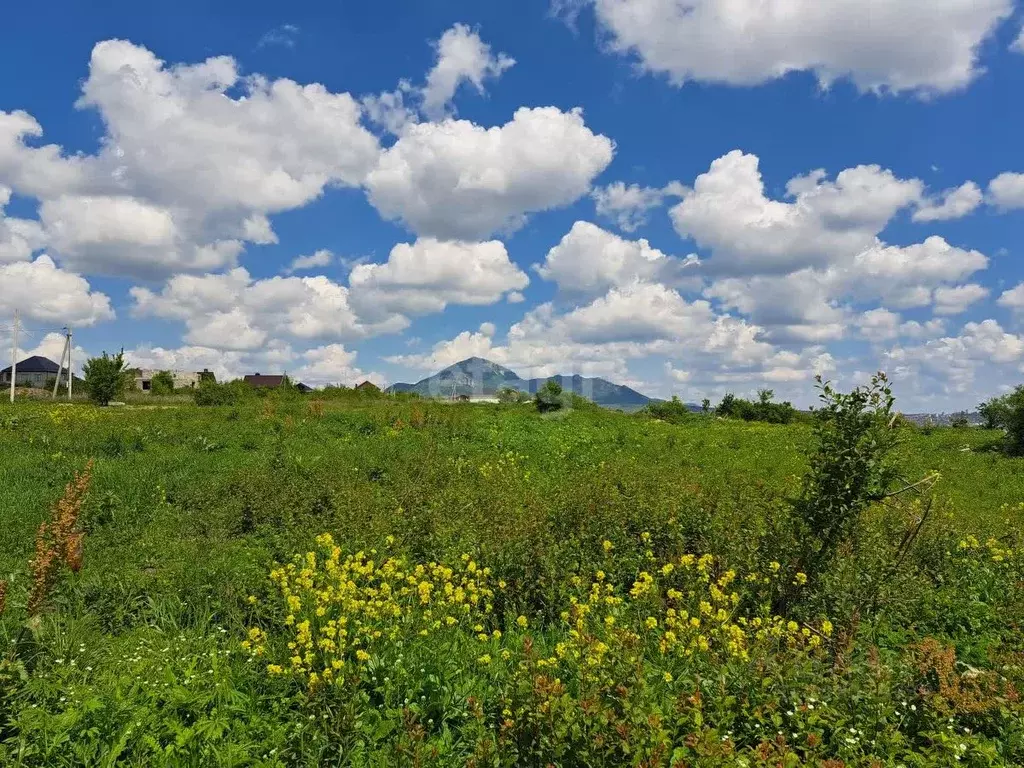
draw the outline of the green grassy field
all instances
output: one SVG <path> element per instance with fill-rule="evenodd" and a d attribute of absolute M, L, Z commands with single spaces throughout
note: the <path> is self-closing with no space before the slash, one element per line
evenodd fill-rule
<path fill-rule="evenodd" d="M 872 509 L 813 593 L 777 617 L 770 609 L 796 545 L 786 522 L 811 449 L 811 427 L 752 424 L 701 418 L 679 425 L 589 408 L 542 417 L 530 406 L 455 405 L 354 397 L 314 405 L 300 398 L 217 408 L 20 404 L 0 410 L 0 576 L 9 582 L 0 640 L 0 765 L 110 765 L 679 765 L 1021 765 L 1024 757 L 1022 565 L 1017 555 L 1024 511 L 1024 462 L 988 450 L 996 437 L 979 429 L 902 430 L 900 454 L 908 481 L 938 470 L 942 477 L 926 498 L 909 495 Z M 79 524 L 85 534 L 81 570 L 62 573 L 40 619 L 24 630 L 36 530 L 72 478 L 91 458 L 95 464 Z M 895 564 L 891 555 L 930 502 L 933 511 L 907 558 Z"/>

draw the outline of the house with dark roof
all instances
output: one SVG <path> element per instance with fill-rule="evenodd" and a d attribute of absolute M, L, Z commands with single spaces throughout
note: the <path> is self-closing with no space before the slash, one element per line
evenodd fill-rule
<path fill-rule="evenodd" d="M 282 375 L 264 375 L 258 372 L 254 374 L 245 375 L 243 379 L 245 383 L 254 388 L 276 389 L 282 386 L 286 380 L 286 376 Z"/>
<path fill-rule="evenodd" d="M 252 388 L 259 389 L 276 389 L 281 387 L 290 379 L 285 375 L 265 375 L 258 373 L 243 376 L 243 381 Z M 292 382 L 295 389 L 301 393 L 306 393 L 312 391 L 312 388 L 300 382 L 296 383 Z"/>
<path fill-rule="evenodd" d="M 15 376 L 15 384 L 40 388 L 45 388 L 52 384 L 58 373 L 61 370 L 57 363 L 40 356 L 33 356 L 16 363 Z M 10 385 L 12 372 L 12 367 L 8 367 L 0 371 L 0 385 Z"/>

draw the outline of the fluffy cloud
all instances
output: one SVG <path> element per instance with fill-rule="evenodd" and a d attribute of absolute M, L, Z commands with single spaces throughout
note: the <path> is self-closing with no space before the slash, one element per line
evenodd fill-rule
<path fill-rule="evenodd" d="M 849 310 L 832 297 L 828 275 L 808 268 L 786 276 L 772 275 L 726 278 L 713 281 L 705 290 L 706 297 L 719 301 L 724 309 L 737 311 L 749 317 L 751 321 L 765 328 L 769 337 L 776 341 L 820 342 L 843 338 L 850 320 Z"/>
<path fill-rule="evenodd" d="M 940 201 L 927 201 L 916 210 L 912 217 L 914 221 L 921 222 L 956 219 L 966 216 L 975 211 L 982 204 L 984 196 L 981 189 L 976 183 L 969 181 L 957 188 L 945 191 Z"/>
<path fill-rule="evenodd" d="M 447 30 L 435 44 L 436 60 L 422 87 L 416 87 L 407 79 L 400 80 L 396 89 L 364 97 L 362 103 L 369 120 L 395 136 L 400 136 L 409 127 L 419 122 L 421 112 L 429 121 L 439 121 L 455 113 L 451 103 L 461 85 L 468 82 L 482 95 L 486 79 L 495 79 L 516 62 L 504 53 L 493 54 L 489 45 L 483 42 L 477 33 L 464 24 L 457 23 Z"/>
<path fill-rule="evenodd" d="M 1024 317 L 1024 281 L 1015 287 L 1003 292 L 997 301 L 998 305 L 1020 314 Z"/>
<path fill-rule="evenodd" d="M 234 60 L 221 55 L 198 64 L 168 66 L 147 49 L 122 40 L 108 40 L 95 45 L 78 107 L 96 109 L 106 128 L 101 149 L 96 155 L 67 157 L 57 146 L 32 147 L 25 141 L 42 135 L 40 125 L 26 113 L 0 113 L 0 182 L 41 200 L 41 218 L 48 234 L 52 233 L 54 253 L 75 266 L 97 272 L 150 276 L 184 270 L 204 270 L 233 265 L 245 241 L 260 243 L 277 241 L 266 215 L 306 205 L 331 185 L 359 186 L 376 161 L 380 150 L 376 138 L 360 124 L 361 106 L 347 93 L 332 93 L 320 84 L 301 85 L 285 78 L 272 81 L 258 75 L 242 77 Z"/>
<path fill-rule="evenodd" d="M 1024 173 L 1004 172 L 991 181 L 988 188 L 988 199 L 990 203 L 1004 210 L 1024 208 Z"/>
<path fill-rule="evenodd" d="M 691 80 L 750 86 L 778 78 L 795 71 L 811 72 L 825 87 L 840 78 L 849 78 L 860 90 L 947 92 L 967 86 L 979 73 L 978 54 L 982 43 L 1013 10 L 1012 0 L 728 0 L 578 0 L 570 5 L 592 4 L 598 20 L 610 36 L 609 45 L 617 53 L 634 55 L 647 71 L 666 74 L 675 85 Z"/>
<path fill-rule="evenodd" d="M 677 231 L 710 251 L 710 257 L 702 261 L 700 271 L 711 278 L 704 295 L 720 302 L 725 309 L 738 311 L 766 330 L 767 338 L 780 343 L 820 342 L 842 338 L 858 315 L 855 305 L 883 303 L 894 309 L 934 305 L 939 314 L 955 314 L 986 295 L 978 285 L 961 285 L 966 278 L 989 265 L 987 257 L 978 251 L 958 248 L 937 235 L 907 246 L 889 245 L 878 237 L 898 212 L 917 205 L 928 220 L 951 216 L 970 186 L 946 194 L 941 204 L 927 201 L 921 180 L 900 178 L 876 165 L 845 169 L 831 181 L 821 169 L 788 181 L 788 201 L 767 198 L 757 156 L 734 151 L 714 161 L 708 172 L 698 176 L 692 189 L 670 212 Z M 872 329 L 866 332 L 876 336 L 887 331 Z"/>
<path fill-rule="evenodd" d="M 515 64 L 515 60 L 503 53 L 496 55 L 492 54 L 490 46 L 483 42 L 477 33 L 464 24 L 456 24 L 444 33 L 436 45 L 437 61 L 427 77 L 426 83 L 422 91 L 422 110 L 429 119 L 436 120 L 444 117 L 448 105 L 461 83 L 469 83 L 482 93 L 485 79 L 498 77 L 503 72 Z"/>
<path fill-rule="evenodd" d="M 40 255 L 33 261 L 15 262 L 0 266 L 0 315 L 6 316 L 19 309 L 25 318 L 61 325 L 90 326 L 98 322 L 113 319 L 115 315 L 108 297 L 102 293 L 91 290 L 89 283 L 80 276 L 61 269 L 46 255 Z"/>
<path fill-rule="evenodd" d="M 944 321 L 936 318 L 923 323 L 916 321 L 909 321 L 903 322 L 901 316 L 884 308 L 876 308 L 864 312 L 857 318 L 856 324 L 862 336 L 872 342 L 879 342 L 888 341 L 901 337 L 915 339 L 920 339 L 939 336 L 944 332 L 945 326 Z"/>
<path fill-rule="evenodd" d="M 1024 53 L 1024 29 L 1022 29 L 1015 41 L 1011 45 L 1011 50 L 1020 53 Z"/>
<path fill-rule="evenodd" d="M 290 377 L 311 386 L 336 385 L 352 386 L 369 379 L 382 388 L 385 384 L 383 377 L 376 373 L 366 373 L 354 364 L 358 353 L 346 349 L 343 344 L 332 344 L 310 349 L 301 353 L 302 365 L 290 373 Z"/>
<path fill-rule="evenodd" d="M 250 350 L 260 347 L 268 339 L 283 335 L 301 339 L 357 339 L 402 330 L 407 324 L 405 318 L 392 315 L 371 323 L 364 323 L 350 307 L 348 289 L 324 277 L 277 277 L 254 281 L 245 269 L 237 268 L 227 273 L 200 276 L 178 275 L 169 280 L 160 293 L 139 287 L 131 288 L 135 314 L 175 319 L 184 322 L 188 330 L 185 339 L 188 344 L 221 349 Z"/>
<path fill-rule="evenodd" d="M 0 184 L 5 184 L 22 194 L 38 197 L 45 197 L 79 189 L 85 184 L 87 160 L 81 157 L 67 157 L 58 145 L 29 146 L 28 142 L 36 140 L 43 135 L 42 126 L 30 115 L 23 111 L 6 112 L 0 111 Z"/>
<path fill-rule="evenodd" d="M 64 196 L 42 202 L 40 209 L 40 219 L 52 249 L 60 254 L 64 263 L 73 268 L 110 274 L 130 274 L 157 276 L 177 269 L 202 271 L 232 265 L 243 246 L 239 240 L 225 240 L 203 245 L 192 242 L 179 230 L 171 211 L 128 196 Z"/>
<path fill-rule="evenodd" d="M 0 265 L 11 262 L 28 260 L 36 250 L 40 249 L 45 243 L 45 236 L 42 228 L 37 221 L 6 217 L 3 210 L 11 198 L 11 189 L 0 185 Z"/>
<path fill-rule="evenodd" d="M 955 286 L 962 280 L 987 266 L 988 259 L 979 252 L 955 248 L 939 237 L 931 237 L 922 243 L 900 248 L 879 243 L 837 264 L 821 269 L 806 268 L 786 275 L 754 275 L 746 277 L 728 277 L 715 280 L 706 289 L 706 296 L 720 301 L 725 308 L 739 311 L 767 329 L 769 337 L 775 341 L 824 341 L 842 338 L 848 329 L 851 310 L 845 302 L 871 302 L 880 299 L 893 307 L 902 308 L 930 306 L 933 302 L 947 314 L 958 311 L 980 298 L 977 286 Z"/>
<path fill-rule="evenodd" d="M 919 180 L 903 180 L 877 166 L 860 166 L 840 172 L 834 181 L 827 181 L 825 172 L 820 170 L 792 179 L 786 187 L 793 203 L 767 199 L 757 156 L 735 150 L 714 161 L 707 172 L 697 177 L 692 191 L 669 212 L 678 233 L 715 252 L 714 268 L 723 271 L 787 272 L 807 266 L 821 265 L 854 255 L 875 244 L 876 236 L 898 211 L 918 201 L 924 186 Z"/>
<path fill-rule="evenodd" d="M 361 264 L 354 267 L 349 278 L 353 303 L 361 313 L 369 317 L 379 317 L 381 313 L 422 314 L 443 311 L 448 304 L 486 305 L 499 301 L 505 293 L 525 288 L 529 281 L 526 275 L 509 260 L 504 244 L 499 241 L 475 243 L 420 238 L 413 244 L 398 244 L 392 250 L 385 264 Z"/>
<path fill-rule="evenodd" d="M 883 359 L 887 369 L 899 381 L 908 382 L 922 392 L 966 394 L 971 391 L 978 376 L 983 372 L 991 376 L 991 380 L 999 380 L 1009 373 L 1008 366 L 1018 366 L 1024 358 L 1024 338 L 1007 332 L 994 320 L 967 323 L 958 335 L 937 338 L 915 347 L 898 346 L 884 354 Z"/>
<path fill-rule="evenodd" d="M 324 249 L 319 249 L 312 254 L 306 255 L 301 255 L 295 258 L 285 270 L 287 274 L 310 269 L 329 266 L 334 261 L 334 255 L 330 250 Z"/>
<path fill-rule="evenodd" d="M 536 269 L 542 277 L 556 282 L 561 290 L 592 295 L 602 293 L 614 286 L 620 286 L 639 280 L 677 284 L 689 274 L 687 269 L 698 262 L 692 255 L 683 260 L 671 257 L 652 247 L 645 238 L 633 241 L 623 239 L 588 222 L 577 221 L 557 245 L 550 249 L 543 264 Z"/>
<path fill-rule="evenodd" d="M 596 213 L 600 216 L 613 220 L 622 231 L 632 232 L 646 224 L 648 211 L 660 207 L 666 197 L 683 197 L 688 191 L 679 182 L 671 182 L 663 188 L 643 187 L 636 184 L 628 186 L 620 181 L 592 191 L 591 196 L 595 202 Z"/>
<path fill-rule="evenodd" d="M 370 201 L 385 218 L 402 222 L 418 235 L 446 240 L 481 240 L 500 230 L 512 230 L 524 224 L 527 213 L 565 206 L 587 193 L 594 178 L 609 165 L 615 148 L 611 139 L 593 133 L 585 124 L 580 109 L 564 112 L 554 107 L 520 108 L 508 124 L 487 129 L 462 119 L 408 126 L 393 146 L 386 150 L 366 180 Z"/>
<path fill-rule="evenodd" d="M 954 287 L 940 287 L 935 290 L 934 297 L 934 312 L 938 315 L 953 315 L 962 313 L 971 305 L 987 297 L 989 293 L 988 289 L 976 284 L 968 284 Z"/>

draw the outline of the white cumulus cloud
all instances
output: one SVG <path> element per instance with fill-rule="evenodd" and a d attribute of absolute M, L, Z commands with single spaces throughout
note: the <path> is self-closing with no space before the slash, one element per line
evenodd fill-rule
<path fill-rule="evenodd" d="M 921 205 L 914 213 L 912 217 L 914 221 L 921 222 L 955 219 L 961 218 L 972 213 L 982 204 L 984 197 L 982 190 L 976 183 L 969 181 L 957 188 L 949 190 L 943 193 L 941 200 L 930 200 Z"/>
<path fill-rule="evenodd" d="M 410 125 L 392 147 L 383 152 L 377 165 L 365 179 L 370 201 L 385 218 L 400 221 L 419 236 L 450 240 L 481 240 L 501 230 L 512 230 L 522 225 L 528 213 L 566 206 L 588 193 L 593 179 L 610 164 L 615 146 L 609 138 L 595 134 L 585 125 L 581 109 L 564 112 L 555 107 L 519 108 L 510 122 L 489 129 L 461 119 Z"/>
<path fill-rule="evenodd" d="M 443 311 L 448 304 L 483 305 L 496 303 L 507 293 L 525 288 L 529 281 L 527 275 L 510 261 L 504 244 L 495 240 L 484 242 L 439 241 L 432 238 L 422 238 L 411 244 L 399 243 L 391 250 L 387 263 L 379 264 L 358 264 L 350 272 L 349 283 L 354 306 L 369 318 L 391 313 L 416 315 Z"/>
<path fill-rule="evenodd" d="M 669 256 L 650 245 L 646 239 L 626 240 L 589 222 L 577 221 L 557 245 L 550 249 L 543 264 L 537 268 L 538 273 L 546 279 L 556 282 L 562 291 L 586 294 L 599 294 L 614 286 L 620 286 L 639 280 L 675 284 L 686 278 L 692 270 L 686 268 L 696 266 L 697 259 L 691 256 L 681 259 Z"/>
<path fill-rule="evenodd" d="M 593 6 L 597 19 L 609 35 L 608 44 L 613 51 L 634 56 L 647 71 L 666 75 L 675 85 L 691 80 L 749 86 L 780 78 L 792 72 L 811 72 L 824 87 L 841 78 L 848 78 L 862 91 L 943 93 L 963 88 L 983 71 L 978 61 L 980 46 L 1013 11 L 1012 0 L 766 0 L 584 0 Z"/>
<path fill-rule="evenodd" d="M 22 317 L 60 325 L 90 326 L 103 321 L 114 319 L 115 315 L 107 295 L 91 289 L 87 280 L 76 274 L 59 268 L 48 255 L 40 255 L 33 261 L 21 261 L 0 265 L 0 315 L 9 316 L 16 309 L 21 311 Z"/>

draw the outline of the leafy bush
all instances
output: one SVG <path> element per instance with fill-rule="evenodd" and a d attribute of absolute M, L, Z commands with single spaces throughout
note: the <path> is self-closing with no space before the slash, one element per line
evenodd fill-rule
<path fill-rule="evenodd" d="M 517 389 L 510 387 L 503 387 L 498 391 L 497 396 L 500 403 L 509 404 L 518 404 L 529 400 L 529 395 Z"/>
<path fill-rule="evenodd" d="M 687 406 L 681 402 L 678 396 L 674 396 L 670 401 L 652 402 L 648 403 L 641 411 L 642 414 L 665 421 L 672 423 L 683 423 L 693 419 L 693 415 Z"/>
<path fill-rule="evenodd" d="M 122 350 L 115 356 L 110 356 L 104 351 L 101 357 L 89 358 L 83 367 L 85 379 L 85 386 L 90 399 L 104 407 L 117 398 L 125 391 L 127 384 L 127 368 Z"/>
<path fill-rule="evenodd" d="M 768 389 L 758 390 L 758 401 L 750 401 L 736 397 L 731 393 L 726 394 L 715 411 L 717 415 L 729 418 L 737 418 L 747 421 L 754 421 L 781 424 L 789 424 L 797 417 L 797 410 L 788 402 L 779 403 L 773 402 L 774 392 Z"/>
<path fill-rule="evenodd" d="M 1000 397 L 994 397 L 986 402 L 981 403 L 978 410 L 985 422 L 985 426 L 991 429 L 1000 429 L 1006 432 L 1004 442 L 1007 453 L 1017 456 L 1024 456 L 1024 383 L 1013 391 Z"/>
<path fill-rule="evenodd" d="M 535 395 L 534 401 L 537 409 L 540 413 L 545 413 L 559 410 L 563 408 L 565 404 L 565 399 L 562 386 L 556 379 L 548 379 L 543 386 L 539 388 Z"/>
<path fill-rule="evenodd" d="M 202 380 L 197 387 L 192 390 L 193 397 L 196 404 L 202 406 L 234 405 L 246 400 L 255 399 L 256 393 L 242 380 L 220 383 L 208 380 Z"/>
<path fill-rule="evenodd" d="M 815 411 L 814 430 L 815 447 L 810 457 L 808 473 L 804 476 L 800 496 L 795 503 L 798 538 L 804 542 L 796 570 L 806 579 L 816 580 L 831 562 L 840 544 L 851 536 L 862 512 L 870 505 L 887 497 L 901 472 L 893 452 L 898 441 L 893 412 L 894 398 L 885 374 L 874 375 L 869 385 L 856 388 L 847 394 L 836 391 L 830 384 L 817 377 L 821 407 Z"/>
<path fill-rule="evenodd" d="M 174 379 L 172 374 L 168 371 L 160 371 L 153 375 L 151 382 L 151 394 L 156 395 L 169 395 L 174 393 Z"/>
<path fill-rule="evenodd" d="M 1024 385 L 1020 385 L 1012 392 L 1001 397 L 994 398 L 980 405 L 979 410 L 985 422 L 985 427 L 1003 429 L 1005 433 L 1004 443 L 1005 449 L 1008 453 L 1019 456 L 1024 455 Z"/>

